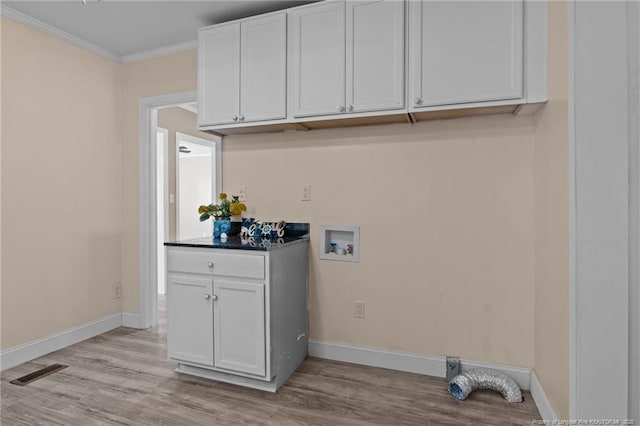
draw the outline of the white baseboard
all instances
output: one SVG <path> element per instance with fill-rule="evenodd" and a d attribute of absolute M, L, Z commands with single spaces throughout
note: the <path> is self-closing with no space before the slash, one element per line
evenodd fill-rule
<path fill-rule="evenodd" d="M 446 374 L 446 358 L 442 356 L 432 356 L 373 348 L 353 346 L 338 343 L 309 340 L 309 355 L 315 357 L 359 364 L 427 375 L 444 378 Z M 461 359 L 461 368 L 462 372 L 478 367 L 495 369 L 508 375 L 523 389 L 529 390 L 531 385 L 531 368 L 518 367 L 472 361 Z"/>
<path fill-rule="evenodd" d="M 531 375 L 531 391 L 532 397 L 538 409 L 543 420 L 559 420 L 535 372 L 532 368 Z"/>
<path fill-rule="evenodd" d="M 445 377 L 445 357 L 429 356 L 372 348 L 347 345 L 338 343 L 309 340 L 308 345 L 308 351 L 310 356 L 327 359 L 371 366 L 427 375 L 439 377 Z"/>
<path fill-rule="evenodd" d="M 38 339 L 16 346 L 0 352 L 0 370 L 5 370 L 20 364 L 74 344 L 116 328 L 122 326 L 122 313 L 119 312 L 108 316 Z"/>
<path fill-rule="evenodd" d="M 136 313 L 128 312 L 122 312 L 122 326 L 127 327 L 136 328 L 140 329 L 140 322 L 141 324 L 140 318 L 140 314 Z"/>

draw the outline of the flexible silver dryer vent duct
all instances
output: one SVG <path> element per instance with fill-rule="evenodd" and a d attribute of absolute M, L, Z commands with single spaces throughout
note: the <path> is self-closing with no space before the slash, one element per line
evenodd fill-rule
<path fill-rule="evenodd" d="M 509 402 L 522 402 L 523 398 L 520 389 L 513 379 L 498 371 L 489 369 L 477 368 L 458 375 L 449 382 L 449 391 L 452 396 L 459 400 L 464 400 L 476 389 L 488 389 L 500 392 L 505 399 Z"/>

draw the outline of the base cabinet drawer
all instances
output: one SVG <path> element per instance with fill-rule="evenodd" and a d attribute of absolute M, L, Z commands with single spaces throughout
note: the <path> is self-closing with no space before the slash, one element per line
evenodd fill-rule
<path fill-rule="evenodd" d="M 195 251 L 197 250 L 176 249 L 170 250 L 170 254 L 167 259 L 167 268 L 169 272 L 174 272 L 204 274 L 214 274 L 218 276 L 230 276 L 263 280 L 265 277 L 265 264 L 264 257 L 260 255 L 215 253 L 204 250 Z"/>

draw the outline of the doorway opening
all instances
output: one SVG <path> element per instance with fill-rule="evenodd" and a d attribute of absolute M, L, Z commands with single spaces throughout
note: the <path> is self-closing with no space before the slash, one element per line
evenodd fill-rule
<path fill-rule="evenodd" d="M 199 223 L 197 211 L 198 206 L 215 201 L 215 195 L 221 191 L 221 138 L 198 131 L 197 120 L 196 91 L 191 91 L 140 99 L 140 182 L 139 187 L 140 289 L 139 294 L 140 328 L 158 327 L 164 329 L 166 308 L 165 255 L 164 242 L 211 235 L 210 223 Z M 182 224 L 178 224 L 179 217 L 183 219 Z"/>
<path fill-rule="evenodd" d="M 186 134 L 176 131 L 176 171 L 175 175 L 176 183 L 175 205 L 176 217 L 176 226 L 175 239 L 180 240 L 212 236 L 212 228 L 210 221 L 200 222 L 197 209 L 199 205 L 215 202 L 217 195 L 216 176 L 215 172 L 217 158 L 216 145 L 215 141 Z"/>

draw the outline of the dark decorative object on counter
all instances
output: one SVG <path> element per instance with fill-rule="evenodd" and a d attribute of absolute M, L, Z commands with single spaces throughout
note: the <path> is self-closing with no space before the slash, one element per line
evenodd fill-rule
<path fill-rule="evenodd" d="M 231 227 L 229 232 L 228 233 L 229 236 L 235 236 L 239 235 L 241 230 L 242 224 L 242 222 L 236 221 L 231 221 Z"/>
<path fill-rule="evenodd" d="M 287 224 L 285 221 L 273 222 L 265 222 L 251 218 L 247 219 L 243 217 L 242 221 L 240 234 L 241 238 L 252 238 L 257 240 L 264 239 L 273 239 L 282 238 L 285 234 L 287 228 Z"/>

